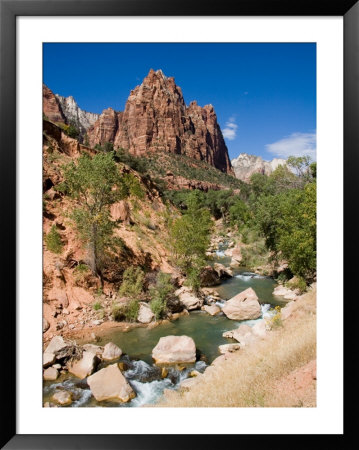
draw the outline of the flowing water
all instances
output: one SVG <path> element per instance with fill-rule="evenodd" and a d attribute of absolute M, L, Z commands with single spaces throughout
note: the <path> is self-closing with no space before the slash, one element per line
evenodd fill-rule
<path fill-rule="evenodd" d="M 211 316 L 203 311 L 192 311 L 189 316 L 182 316 L 175 321 L 162 324 L 153 329 L 141 328 L 135 328 L 127 332 L 109 330 L 108 334 L 104 335 L 98 345 L 104 345 L 108 342 L 113 342 L 121 348 L 125 355 L 120 358 L 126 365 L 125 376 L 137 394 L 136 398 L 127 404 L 122 405 L 117 403 L 95 401 L 85 381 L 64 375 L 55 382 L 44 382 L 44 402 L 49 401 L 55 390 L 62 389 L 71 390 L 74 400 L 71 406 L 75 407 L 84 406 L 92 407 L 101 406 L 139 406 L 156 402 L 162 394 L 164 389 L 176 389 L 181 381 L 188 377 L 191 370 L 195 369 L 201 372 L 219 355 L 218 346 L 230 342 L 221 335 L 226 331 L 237 328 L 242 322 L 252 326 L 256 321 L 273 314 L 273 307 L 277 305 L 283 306 L 284 302 L 271 294 L 276 284 L 273 279 L 241 269 L 234 271 L 234 276 L 215 288 L 219 294 L 222 300 L 217 302 L 218 306 L 223 306 L 225 301 L 249 287 L 254 289 L 261 303 L 262 317 L 258 319 L 240 322 L 227 319 L 223 312 L 216 316 Z M 182 368 L 171 367 L 166 378 L 161 378 L 161 371 L 153 364 L 151 353 L 161 337 L 168 335 L 186 335 L 193 338 L 199 355 L 198 362 L 190 367 Z M 224 255 L 224 249 L 220 248 L 215 259 L 211 263 L 218 262 L 228 266 L 231 259 Z"/>

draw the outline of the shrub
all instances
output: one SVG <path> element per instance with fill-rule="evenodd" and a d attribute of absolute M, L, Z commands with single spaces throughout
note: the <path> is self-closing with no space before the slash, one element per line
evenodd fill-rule
<path fill-rule="evenodd" d="M 305 292 L 307 288 L 307 285 L 305 280 L 304 279 L 304 278 L 297 276 L 295 276 L 286 283 L 286 286 L 293 290 L 298 289 L 301 294 Z"/>
<path fill-rule="evenodd" d="M 201 285 L 200 278 L 200 274 L 202 265 L 201 264 L 198 268 L 194 266 L 189 269 L 188 270 L 186 274 L 186 280 L 184 283 L 184 285 L 192 288 L 194 292 L 198 293 Z"/>
<path fill-rule="evenodd" d="M 93 304 L 93 308 L 96 312 L 97 311 L 103 308 L 103 307 L 101 303 L 101 302 L 98 301 Z"/>
<path fill-rule="evenodd" d="M 46 235 L 45 240 L 46 245 L 48 250 L 54 253 L 58 254 L 62 253 L 63 245 L 60 234 L 57 230 L 56 225 L 53 225 L 49 233 Z"/>
<path fill-rule="evenodd" d="M 149 305 L 156 318 L 156 320 L 160 319 L 164 313 L 166 309 L 166 303 L 162 300 L 159 298 L 154 298 L 154 299 L 150 301 Z"/>
<path fill-rule="evenodd" d="M 280 306 L 277 306 L 274 308 L 276 312 L 274 316 L 269 320 L 269 325 L 270 329 L 281 327 L 283 325 L 282 320 L 281 314 L 281 310 Z"/>
<path fill-rule="evenodd" d="M 114 320 L 117 321 L 123 321 L 123 320 L 127 321 L 134 322 L 137 320 L 139 309 L 139 304 L 138 300 L 132 299 L 129 303 L 120 305 L 115 303 L 112 306 L 112 310 L 111 312 Z"/>
<path fill-rule="evenodd" d="M 72 124 L 70 124 L 65 132 L 68 136 L 72 138 L 77 139 L 79 135 L 79 130 Z"/>
<path fill-rule="evenodd" d="M 161 318 L 166 311 L 167 307 L 167 300 L 172 296 L 174 291 L 174 287 L 171 281 L 171 275 L 163 272 L 159 272 L 157 276 L 156 283 L 154 287 L 150 288 L 150 295 L 152 299 L 150 303 L 150 307 L 152 311 L 155 315 L 157 319 Z"/>
<path fill-rule="evenodd" d="M 84 273 L 90 270 L 88 265 L 81 263 L 77 265 L 74 270 L 75 273 Z"/>
<path fill-rule="evenodd" d="M 143 292 L 144 272 L 140 267 L 130 266 L 124 272 L 123 277 L 123 281 L 119 290 L 119 295 L 121 296 L 133 298 L 137 297 Z"/>

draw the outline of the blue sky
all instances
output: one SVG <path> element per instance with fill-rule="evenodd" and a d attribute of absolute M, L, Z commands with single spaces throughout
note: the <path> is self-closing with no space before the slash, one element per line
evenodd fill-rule
<path fill-rule="evenodd" d="M 186 104 L 196 99 L 200 106 L 211 103 L 214 107 L 228 148 L 231 159 L 244 152 L 261 156 L 268 160 L 274 157 L 286 157 L 292 155 L 310 154 L 315 160 L 316 136 L 316 45 L 308 43 L 269 44 L 221 44 L 217 43 L 189 44 L 124 44 L 120 43 L 108 44 L 70 44 L 50 43 L 43 46 L 43 82 L 55 93 L 65 96 L 72 95 L 83 110 L 99 113 L 108 106 L 122 111 L 131 89 L 140 84 L 151 68 L 162 69 L 165 75 L 174 77 L 177 85 L 181 87 Z"/>

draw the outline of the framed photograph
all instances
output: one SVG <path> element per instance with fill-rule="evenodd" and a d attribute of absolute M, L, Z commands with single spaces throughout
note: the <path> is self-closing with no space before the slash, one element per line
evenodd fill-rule
<path fill-rule="evenodd" d="M 3 448 L 163 448 L 210 443 L 265 442 L 280 435 L 285 446 L 294 436 L 302 439 L 325 436 L 337 439 L 344 436 L 344 292 L 355 277 L 352 269 L 344 271 L 344 253 L 355 247 L 357 224 L 352 208 L 354 179 L 358 168 L 358 37 L 359 7 L 355 0 L 332 4 L 244 2 L 220 4 L 152 1 L 8 1 L 1 1 L 1 178 L 4 208 L 3 272 L 5 290 L 3 336 L 5 350 Z M 343 245 L 345 204 L 347 236 L 352 238 Z M 346 421 L 346 432 L 354 422 Z"/>

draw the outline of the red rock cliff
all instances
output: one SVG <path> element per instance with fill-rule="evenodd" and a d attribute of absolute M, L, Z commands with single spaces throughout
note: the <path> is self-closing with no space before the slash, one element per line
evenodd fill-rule
<path fill-rule="evenodd" d="M 110 108 L 104 111 L 97 122 L 87 132 L 90 146 L 102 145 L 106 142 L 112 142 L 115 148 L 122 147 L 134 155 L 143 156 L 149 151 L 162 151 L 186 155 L 192 158 L 205 161 L 222 171 L 232 173 L 231 165 L 226 146 L 212 105 L 207 105 L 202 108 L 194 101 L 186 108 L 181 89 L 175 83 L 174 78 L 165 76 L 161 70 L 155 71 L 151 69 L 141 85 L 132 90 L 127 101 L 124 112 L 116 112 Z"/>
<path fill-rule="evenodd" d="M 43 114 L 45 114 L 47 118 L 53 122 L 58 122 L 67 123 L 58 100 L 51 90 L 47 86 L 43 84 Z"/>

